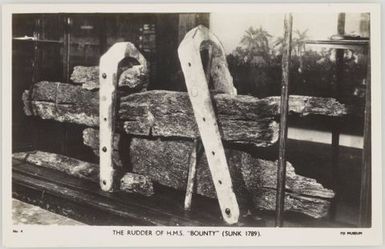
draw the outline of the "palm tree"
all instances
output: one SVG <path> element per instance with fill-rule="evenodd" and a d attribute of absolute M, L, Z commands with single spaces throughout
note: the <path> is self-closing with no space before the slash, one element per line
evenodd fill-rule
<path fill-rule="evenodd" d="M 295 39 L 295 44 L 297 51 L 297 55 L 300 56 L 302 55 L 305 50 L 305 43 L 308 38 L 307 31 L 308 33 L 308 29 L 306 29 L 306 30 L 302 32 L 298 30 L 294 30 L 296 31 L 294 32 L 296 36 Z"/>
<path fill-rule="evenodd" d="M 279 51 L 279 54 L 282 54 L 283 53 L 283 49 L 284 39 L 283 37 L 277 37 L 274 43 L 273 48 L 274 48 Z"/>
<path fill-rule="evenodd" d="M 244 35 L 241 40 L 241 44 L 248 50 L 250 56 L 252 57 L 258 55 L 262 55 L 263 57 L 267 57 L 270 51 L 269 42 L 269 38 L 273 37 L 265 30 L 260 26 L 257 30 L 252 27 L 250 27 L 246 30 Z"/>
<path fill-rule="evenodd" d="M 306 29 L 307 30 L 300 32 L 302 31 L 296 30 L 294 31 L 294 35 L 292 38 L 291 49 L 292 55 L 297 56 L 299 57 L 299 61 L 300 65 L 298 70 L 300 71 L 298 72 L 302 72 L 303 68 L 303 59 L 302 57 L 305 51 L 305 46 L 307 38 L 308 40 L 308 36 L 307 34 L 308 30 Z M 283 51 L 283 49 L 284 37 L 278 37 L 275 42 L 273 47 L 278 49 L 276 50 L 278 50 L 281 55 Z"/>
<path fill-rule="evenodd" d="M 302 32 L 298 30 L 295 30 L 296 38 L 296 44 L 297 54 L 299 57 L 299 63 L 300 63 L 298 71 L 301 73 L 303 70 L 303 55 L 305 51 L 305 43 L 308 38 L 307 34 L 308 30 L 309 29 L 307 29 Z"/>
<path fill-rule="evenodd" d="M 306 30 L 302 32 L 298 30 L 293 31 L 294 35 L 292 39 L 292 45 L 291 43 L 292 53 L 293 55 L 300 56 L 302 55 L 305 49 L 305 42 L 308 38 L 307 34 L 308 30 Z M 282 37 L 278 37 L 275 41 L 273 47 L 278 49 L 279 52 L 282 53 L 284 38 Z"/>

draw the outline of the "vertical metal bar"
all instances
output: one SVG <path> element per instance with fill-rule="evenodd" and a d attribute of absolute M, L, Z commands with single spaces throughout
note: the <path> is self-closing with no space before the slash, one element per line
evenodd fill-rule
<path fill-rule="evenodd" d="M 339 152 L 339 144 L 340 130 L 341 122 L 337 117 L 332 120 L 332 142 L 331 140 L 332 148 L 331 146 L 332 152 L 332 177 L 334 189 L 336 193 L 334 200 L 331 206 L 330 213 L 330 219 L 335 220 L 336 213 L 337 209 L 336 208 L 339 197 L 339 168 L 338 164 Z M 332 93 L 333 91 L 333 97 L 339 100 L 341 97 L 341 82 L 343 78 L 343 69 L 344 49 L 336 49 L 336 67 L 335 82 L 333 86 Z M 338 17 L 337 32 L 340 36 L 345 34 L 345 13 L 339 13 Z"/>
<path fill-rule="evenodd" d="M 284 43 L 282 59 L 282 76 L 281 93 L 280 116 L 279 139 L 279 155 L 277 175 L 277 182 L 276 205 L 276 209 L 275 226 L 280 228 L 283 224 L 283 219 L 284 205 L 285 191 L 286 169 L 286 153 L 287 131 L 288 105 L 288 99 L 289 97 L 288 90 L 290 78 L 290 68 L 291 48 L 292 30 L 292 26 L 293 18 L 291 13 L 285 15 L 284 24 Z"/>
<path fill-rule="evenodd" d="M 63 75 L 62 77 L 64 82 L 69 82 L 70 80 L 70 62 L 71 34 L 71 28 L 72 22 L 71 17 L 67 16 L 64 16 L 64 20 L 63 46 L 63 50 L 62 67 Z M 69 127 L 66 123 L 62 126 L 63 128 L 63 140 L 61 144 L 61 153 L 64 154 L 68 154 L 69 142 Z"/>
<path fill-rule="evenodd" d="M 41 32 L 41 17 L 38 17 L 35 21 L 35 25 L 33 33 L 34 41 L 35 39 L 34 46 L 34 56 L 32 64 L 33 71 L 32 72 L 32 83 L 36 83 L 39 79 L 40 75 L 39 69 L 40 51 L 40 49 L 38 41 L 40 40 Z"/>
<path fill-rule="evenodd" d="M 62 63 L 63 69 L 63 81 L 65 82 L 69 82 L 70 78 L 70 54 L 71 42 L 70 44 L 71 38 L 71 29 L 72 21 L 71 17 L 65 15 L 64 20 L 64 25 L 63 44 L 63 59 Z"/>
<path fill-rule="evenodd" d="M 364 128 L 364 144 L 362 160 L 361 177 L 360 202 L 359 227 L 371 227 L 371 73 L 370 50 L 370 45 L 367 51 L 367 69 L 366 90 L 365 105 Z"/>
<path fill-rule="evenodd" d="M 40 16 L 35 19 L 35 24 L 33 33 L 34 41 L 35 39 L 34 46 L 33 56 L 32 67 L 32 82 L 31 87 L 39 80 L 40 76 L 40 49 L 39 42 L 41 34 L 41 16 Z M 33 146 L 36 151 L 40 146 L 41 128 L 39 125 L 40 120 L 34 119 L 32 122 L 36 132 L 33 133 Z"/>

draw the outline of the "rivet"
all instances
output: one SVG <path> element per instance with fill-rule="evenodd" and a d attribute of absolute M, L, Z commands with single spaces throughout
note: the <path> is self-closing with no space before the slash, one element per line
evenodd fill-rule
<path fill-rule="evenodd" d="M 103 79 L 106 79 L 107 77 L 106 73 L 103 73 L 102 76 Z"/>
<path fill-rule="evenodd" d="M 108 149 L 104 146 L 102 149 L 103 152 L 106 152 L 107 150 Z"/>
<path fill-rule="evenodd" d="M 231 211 L 228 207 L 227 209 L 226 207 L 225 212 L 227 215 L 230 215 Z"/>

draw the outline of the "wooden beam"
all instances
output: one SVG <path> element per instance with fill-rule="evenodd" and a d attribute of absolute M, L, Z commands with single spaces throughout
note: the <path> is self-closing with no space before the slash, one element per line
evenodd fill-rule
<path fill-rule="evenodd" d="M 134 172 L 149 176 L 154 182 L 183 191 L 187 190 L 186 189 L 188 178 L 188 167 L 190 160 L 190 156 L 188 152 L 192 151 L 194 144 L 193 140 L 158 139 L 132 138 L 129 143 L 131 147 L 120 152 L 130 158 L 128 164 L 132 166 Z M 226 147 L 226 155 L 235 188 L 236 196 L 244 208 L 247 197 L 245 193 L 251 193 L 253 203 L 255 208 L 266 210 L 275 210 L 275 194 L 276 184 L 277 162 L 270 161 L 259 159 L 248 152 L 232 149 Z M 331 199 L 334 196 L 332 191 L 324 188 L 318 183 L 312 179 L 301 176 L 295 174 L 293 167 L 288 162 L 287 181 L 288 191 L 285 196 L 286 200 L 289 204 L 285 204 L 285 210 L 289 210 L 304 213 L 313 217 L 323 217 L 327 214 Z M 194 193 L 214 198 L 216 197 L 215 192 L 207 162 L 204 154 L 197 158 L 196 173 L 196 181 Z M 97 138 L 83 142 L 94 150 L 98 150 L 98 143 Z M 99 131 L 88 128 L 86 133 L 89 134 L 83 138 L 95 137 L 91 134 L 98 134 Z M 313 201 L 315 206 L 310 205 Z M 306 196 L 311 198 L 307 200 Z"/>
<path fill-rule="evenodd" d="M 283 225 L 283 218 L 285 195 L 286 173 L 286 145 L 287 139 L 288 121 L 287 121 L 289 109 L 289 87 L 290 75 L 292 31 L 292 25 L 293 19 L 291 14 L 286 14 L 284 21 L 284 43 L 282 59 L 282 74 L 281 95 L 280 116 L 279 139 L 279 150 L 278 159 L 277 180 L 276 205 L 276 213 L 275 226 L 280 227 Z"/>
<path fill-rule="evenodd" d="M 192 108 L 187 93 L 157 90 L 128 95 L 120 98 L 119 118 L 118 131 L 133 135 L 164 137 L 173 137 L 196 138 L 199 134 L 194 118 Z M 223 140 L 235 143 L 246 143 L 264 147 L 274 144 L 278 138 L 278 125 L 275 120 L 278 116 L 280 111 L 280 102 L 279 97 L 270 97 L 262 99 L 244 95 L 232 96 L 224 94 L 216 94 L 213 99 Z M 44 119 L 52 119 L 61 122 L 67 122 L 94 127 L 99 127 L 99 111 L 98 107 L 99 99 L 97 91 L 89 91 L 76 85 L 46 81 L 35 84 L 31 92 L 26 92 L 23 97 L 25 113 L 40 117 Z M 331 116 L 344 116 L 347 112 L 346 107 L 331 98 L 326 98 L 302 96 L 290 96 L 289 101 L 289 108 L 291 113 L 301 115 L 307 115 L 311 114 Z"/>
<path fill-rule="evenodd" d="M 339 139 L 341 127 L 341 121 L 335 118 L 332 122 L 332 142 L 331 140 L 332 145 L 331 149 L 332 157 L 332 170 L 333 182 L 334 188 L 336 192 L 336 197 L 332 206 L 330 217 L 333 221 L 336 215 L 337 209 L 337 203 L 339 199 L 339 194 L 338 196 L 339 188 L 339 167 L 338 163 L 339 159 Z M 335 72 L 336 80 L 332 86 L 333 97 L 340 100 L 342 88 L 340 84 L 342 80 L 343 76 L 343 63 L 345 50 L 341 49 L 336 49 L 336 61 Z M 339 13 L 338 17 L 337 30 L 338 35 L 345 35 L 345 13 Z"/>

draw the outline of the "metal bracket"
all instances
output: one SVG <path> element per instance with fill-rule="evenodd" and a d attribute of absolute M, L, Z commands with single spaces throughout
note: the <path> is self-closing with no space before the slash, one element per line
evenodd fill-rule
<path fill-rule="evenodd" d="M 210 170 L 217 195 L 222 215 L 225 221 L 229 224 L 237 223 L 239 218 L 239 207 L 234 193 L 230 174 L 214 110 L 209 91 L 208 81 L 203 68 L 200 51 L 207 44 L 211 44 L 213 49 L 213 53 L 217 60 L 213 61 L 213 67 L 215 62 L 218 70 L 219 69 L 226 74 L 214 83 L 215 87 L 220 88 L 221 92 L 225 92 L 229 94 L 236 95 L 236 90 L 233 85 L 232 78 L 228 70 L 223 47 L 216 36 L 211 33 L 206 27 L 201 25 L 188 32 L 180 44 L 178 50 L 179 59 L 185 78 L 186 84 L 201 137 L 202 142 L 205 150 Z"/>
<path fill-rule="evenodd" d="M 115 171 L 112 158 L 113 147 L 112 146 L 116 120 L 115 117 L 117 101 L 117 75 L 119 63 L 125 58 L 129 57 L 135 59 L 143 66 L 142 69 L 147 73 L 147 63 L 144 57 L 132 43 L 128 42 L 120 42 L 114 44 L 106 53 L 101 56 L 99 65 L 100 75 L 99 73 L 100 85 L 99 93 L 100 101 L 99 108 L 100 112 L 99 119 L 100 135 L 99 133 L 100 141 L 100 145 L 99 149 L 100 155 L 100 185 L 102 190 L 111 192 L 113 191 Z"/>

